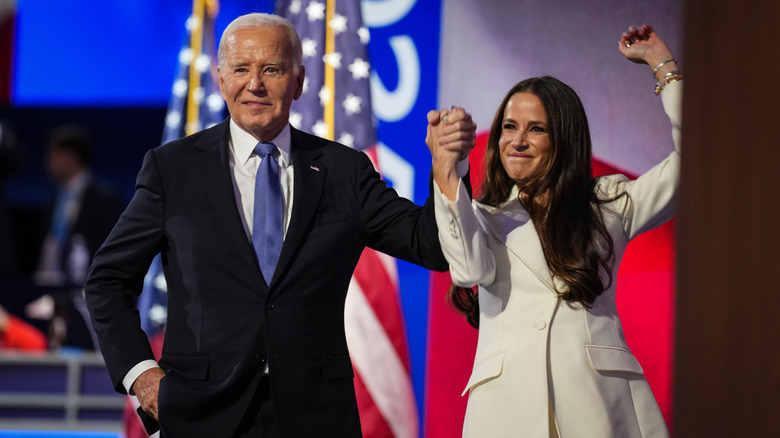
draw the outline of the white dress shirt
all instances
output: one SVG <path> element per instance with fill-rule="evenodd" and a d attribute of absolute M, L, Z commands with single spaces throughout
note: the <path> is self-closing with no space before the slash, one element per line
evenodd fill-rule
<path fill-rule="evenodd" d="M 255 181 L 257 171 L 262 159 L 253 152 L 258 140 L 241 128 L 231 118 L 230 123 L 230 165 L 235 197 L 247 238 L 251 241 L 253 222 Z M 284 205 L 284 215 L 283 220 L 285 237 L 288 228 L 292 210 L 294 174 L 291 151 L 291 137 L 289 123 L 282 130 L 271 142 L 276 146 L 280 153 L 275 156 L 279 164 L 280 180 Z"/>

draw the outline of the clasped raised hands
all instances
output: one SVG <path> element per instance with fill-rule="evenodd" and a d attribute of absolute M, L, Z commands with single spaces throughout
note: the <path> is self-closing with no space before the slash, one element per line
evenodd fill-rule
<path fill-rule="evenodd" d="M 427 116 L 428 122 L 426 142 L 433 158 L 433 165 L 432 170 L 435 181 L 443 192 L 451 199 L 453 199 L 460 179 L 457 174 L 457 163 L 466 158 L 475 145 L 476 135 L 476 125 L 472 120 L 471 115 L 461 108 L 455 107 L 448 110 L 430 111 Z"/>

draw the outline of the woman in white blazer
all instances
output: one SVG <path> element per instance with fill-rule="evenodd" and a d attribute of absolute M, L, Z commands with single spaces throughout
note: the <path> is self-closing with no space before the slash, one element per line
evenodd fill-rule
<path fill-rule="evenodd" d="M 508 92 L 492 125 L 485 158 L 486 169 L 480 198 L 472 203 L 455 170 L 459 153 L 448 151 L 434 126 L 427 139 L 433 158 L 433 171 L 438 193 L 435 199 L 440 238 L 455 286 L 449 298 L 480 331 L 473 371 L 466 387 L 469 394 L 463 437 L 621 437 L 668 437 L 667 427 L 638 361 L 627 346 L 616 308 L 615 277 L 628 240 L 672 218 L 679 177 L 682 77 L 667 46 L 649 26 L 631 27 L 623 34 L 619 50 L 628 60 L 649 65 L 658 81 L 657 88 L 673 127 L 675 149 L 666 159 L 632 182 L 620 174 L 593 179 L 591 172 L 591 142 L 585 112 L 574 90 L 551 77 L 534 78 L 521 82 Z M 430 120 L 443 119 L 453 110 L 429 113 Z"/>

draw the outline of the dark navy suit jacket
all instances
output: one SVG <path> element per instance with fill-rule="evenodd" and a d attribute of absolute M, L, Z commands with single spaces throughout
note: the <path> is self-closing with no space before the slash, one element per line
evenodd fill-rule
<path fill-rule="evenodd" d="M 449 268 L 439 245 L 431 198 L 422 208 L 399 196 L 382 182 L 365 153 L 290 128 L 295 189 L 291 219 L 276 271 L 270 284 L 265 283 L 236 205 L 229 166 L 229 120 L 214 127 L 148 152 L 137 180 L 135 196 L 95 258 L 86 287 L 86 297 L 113 383 L 123 393 L 122 379 L 135 364 L 153 357 L 134 305 L 152 257 L 161 252 L 168 286 L 168 320 L 160 365 L 166 373 L 159 392 L 159 421 L 164 437 L 229 437 L 236 429 L 258 385 L 266 360 L 280 434 L 284 437 L 360 437 L 361 431 L 353 383 L 353 372 L 344 332 L 344 304 L 351 275 L 365 246 L 439 271 Z"/>

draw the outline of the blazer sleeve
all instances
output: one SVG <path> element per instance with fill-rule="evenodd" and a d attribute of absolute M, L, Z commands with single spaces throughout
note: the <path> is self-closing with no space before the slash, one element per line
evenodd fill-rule
<path fill-rule="evenodd" d="M 441 191 L 438 186 L 434 184 L 435 217 L 438 225 L 438 233 L 444 255 L 449 264 L 449 269 L 453 283 L 458 286 L 467 287 L 478 285 L 487 285 L 493 283 L 495 275 L 496 267 L 494 255 L 488 248 L 486 234 L 480 226 L 472 203 L 470 194 L 464 184 L 460 183 L 458 189 L 456 201 L 450 201 Z"/>
<path fill-rule="evenodd" d="M 126 393 L 122 380 L 132 367 L 145 360 L 155 360 L 146 335 L 141 328 L 139 313 L 136 307 L 136 300 L 142 290 L 144 278 L 154 256 L 159 253 L 164 243 L 164 199 L 160 177 L 154 151 L 148 151 L 137 179 L 135 194 L 127 208 L 95 256 L 85 287 L 85 294 L 93 325 L 114 386 L 119 393 Z"/>
<path fill-rule="evenodd" d="M 682 97 L 682 81 L 668 84 L 661 94 L 663 105 L 672 125 L 672 136 L 674 143 L 674 150 L 662 161 L 632 182 L 622 175 L 613 175 L 602 178 L 599 184 L 600 198 L 618 198 L 606 207 L 623 218 L 624 233 L 628 239 L 632 239 L 642 233 L 662 224 L 675 216 L 680 176 L 681 147 L 680 140 L 682 125 L 681 107 Z"/>

